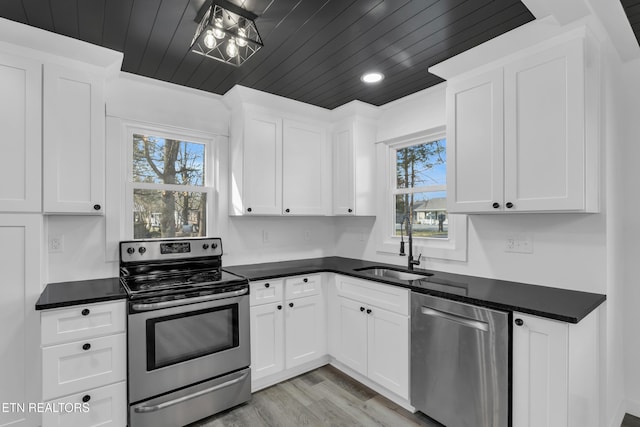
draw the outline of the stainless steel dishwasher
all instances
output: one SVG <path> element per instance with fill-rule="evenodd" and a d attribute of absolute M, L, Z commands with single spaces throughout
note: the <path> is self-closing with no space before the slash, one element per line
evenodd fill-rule
<path fill-rule="evenodd" d="M 448 427 L 499 427 L 510 426 L 510 388 L 509 313 L 412 292 L 411 345 L 411 404 L 418 410 Z"/>

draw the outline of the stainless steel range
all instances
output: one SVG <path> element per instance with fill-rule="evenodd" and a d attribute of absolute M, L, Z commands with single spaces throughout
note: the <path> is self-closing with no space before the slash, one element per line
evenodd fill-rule
<path fill-rule="evenodd" d="M 128 310 L 128 363 L 129 427 L 172 427 L 183 426 L 249 400 L 250 390 L 249 286 L 247 280 L 222 269 L 222 241 L 218 238 L 138 240 L 120 242 L 120 278 L 129 295 Z"/>

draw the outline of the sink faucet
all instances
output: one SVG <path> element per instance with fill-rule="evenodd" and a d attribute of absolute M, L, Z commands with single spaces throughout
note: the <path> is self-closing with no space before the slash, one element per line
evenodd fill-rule
<path fill-rule="evenodd" d="M 408 215 L 405 215 L 401 222 L 401 234 L 400 251 L 399 256 L 405 256 L 405 245 L 403 233 L 403 226 L 406 221 L 407 225 L 406 229 L 407 231 L 409 249 L 408 258 L 408 270 L 413 270 L 415 265 L 419 265 L 420 263 L 421 254 L 419 254 L 416 260 L 414 260 L 413 253 L 412 230 L 412 226 L 410 218 Z"/>

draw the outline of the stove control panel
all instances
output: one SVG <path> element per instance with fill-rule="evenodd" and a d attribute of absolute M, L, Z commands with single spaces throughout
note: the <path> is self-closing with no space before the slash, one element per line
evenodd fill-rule
<path fill-rule="evenodd" d="M 145 240 L 126 241 L 120 242 L 120 262 L 150 261 L 168 259 L 185 259 L 210 256 L 222 256 L 222 244 L 220 238 L 193 238 L 191 239 L 179 239 Z"/>

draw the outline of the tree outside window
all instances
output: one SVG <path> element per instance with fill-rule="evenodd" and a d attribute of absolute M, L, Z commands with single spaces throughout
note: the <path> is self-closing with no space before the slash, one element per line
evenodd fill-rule
<path fill-rule="evenodd" d="M 205 144 L 134 133 L 132 139 L 133 234 L 135 239 L 206 236 L 207 200 L 207 192 L 205 186 L 206 149 Z"/>
<path fill-rule="evenodd" d="M 393 235 L 399 237 L 402 220 L 408 217 L 412 224 L 413 237 L 440 238 L 448 238 L 448 214 L 446 208 L 446 139 L 441 139 L 433 141 L 415 144 L 400 148 L 395 148 L 395 162 L 396 168 L 395 184 L 392 189 L 395 209 Z"/>

